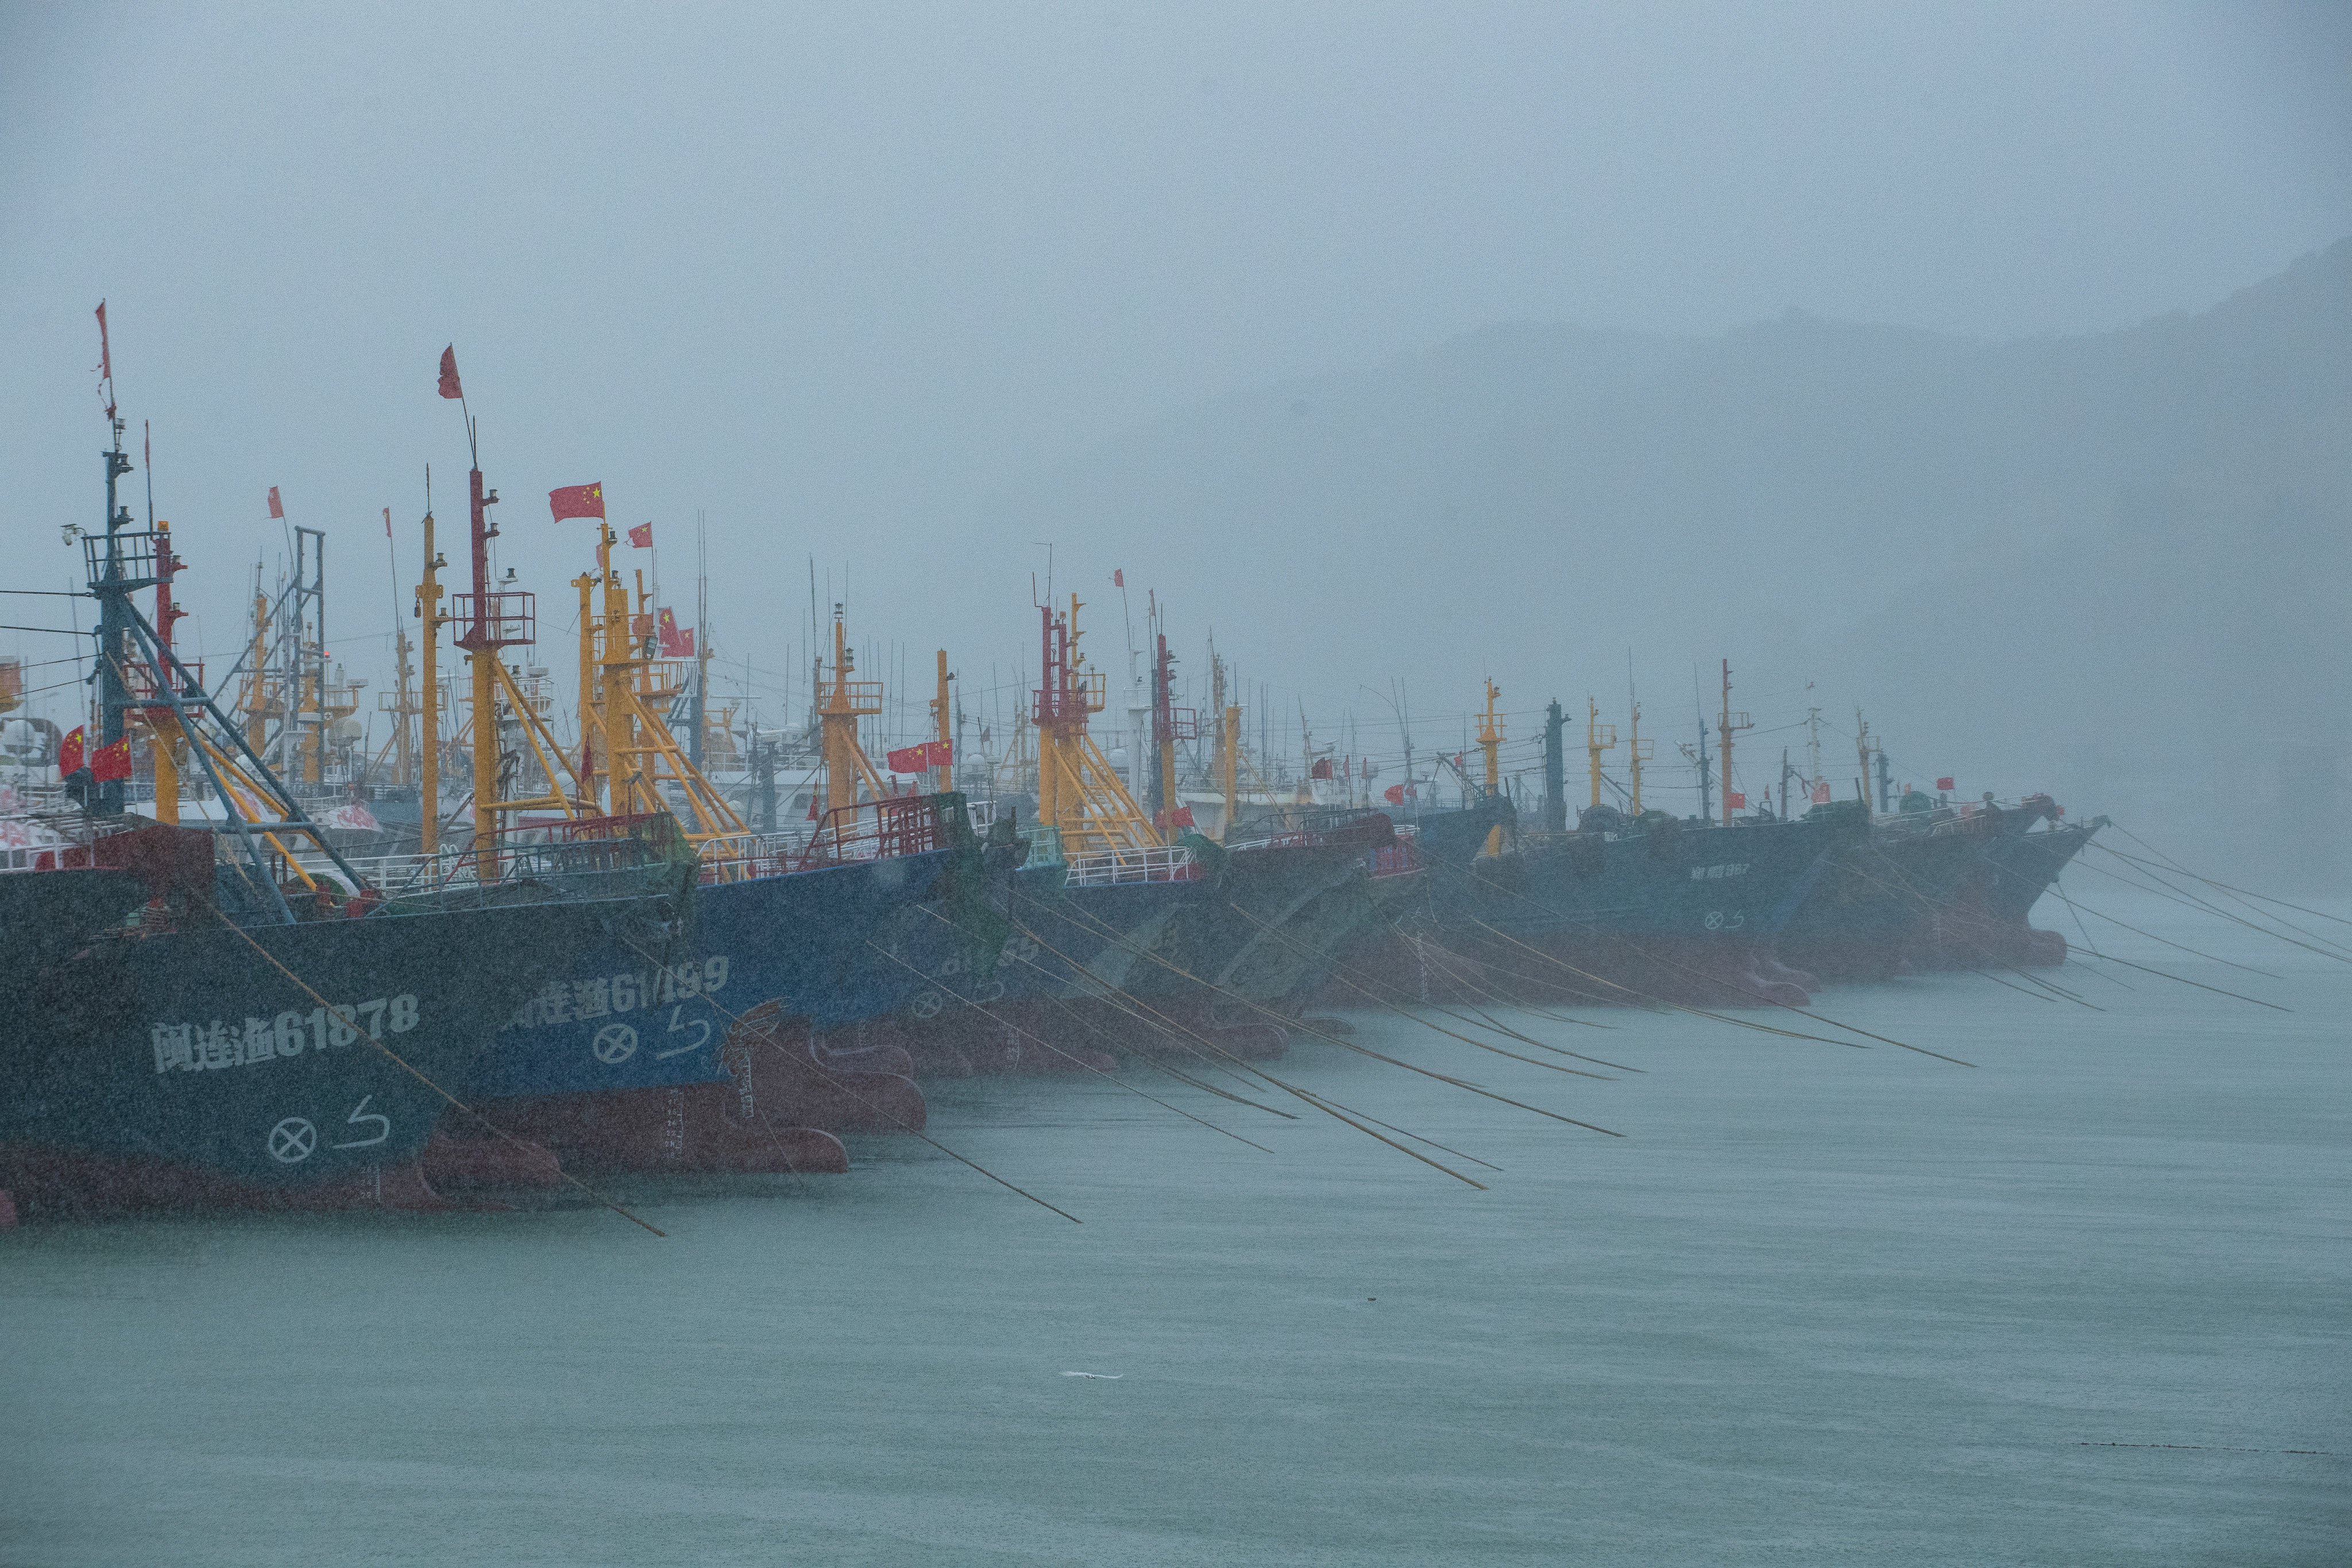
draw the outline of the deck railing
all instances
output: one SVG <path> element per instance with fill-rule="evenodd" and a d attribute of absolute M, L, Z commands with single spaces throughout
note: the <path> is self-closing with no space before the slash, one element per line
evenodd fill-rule
<path fill-rule="evenodd" d="M 795 869 L 806 869 L 924 853 L 944 846 L 932 795 L 890 797 L 833 809 L 824 815 L 800 854 Z"/>
<path fill-rule="evenodd" d="M 1197 879 L 1202 871 L 1191 849 L 1176 846 L 1098 851 L 1067 856 L 1066 887 L 1181 882 Z"/>

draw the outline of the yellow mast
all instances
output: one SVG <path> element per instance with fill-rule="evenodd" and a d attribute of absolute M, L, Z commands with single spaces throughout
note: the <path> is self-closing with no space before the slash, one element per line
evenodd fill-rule
<path fill-rule="evenodd" d="M 1085 669 L 1074 621 L 1082 603 L 1074 595 L 1066 616 L 1041 605 L 1042 683 L 1036 693 L 1034 716 L 1039 787 L 1038 822 L 1056 830 L 1065 854 L 1152 848 L 1161 843 L 1148 816 L 1087 733 L 1089 716 L 1107 706 L 1106 680 L 1101 674 Z"/>
<path fill-rule="evenodd" d="M 1736 713 L 1727 706 L 1732 684 L 1727 658 L 1722 661 L 1722 703 L 1718 731 L 1719 744 L 1721 815 L 1723 826 L 1730 826 L 1733 821 L 1732 789 L 1733 735 L 1753 726 L 1746 712 Z"/>
<path fill-rule="evenodd" d="M 1629 762 L 1631 810 L 1637 818 L 1643 813 L 1642 786 L 1642 764 L 1654 752 L 1643 749 L 1646 743 L 1640 739 L 1638 731 L 1641 710 L 1637 700 L 1629 700 Z"/>
<path fill-rule="evenodd" d="M 1237 814 L 1237 789 L 1236 768 L 1233 753 L 1237 737 L 1235 710 L 1227 704 L 1227 671 L 1222 657 L 1215 652 L 1213 639 L 1211 644 L 1212 711 L 1214 727 L 1213 756 L 1223 795 L 1223 825 L 1219 837 L 1221 843 L 1233 837 Z"/>
<path fill-rule="evenodd" d="M 435 550 L 435 520 L 428 510 L 423 521 L 425 563 L 421 582 L 415 595 L 415 612 L 420 623 L 420 759 L 421 850 L 429 855 L 438 850 L 440 684 L 437 673 L 437 644 L 441 628 L 449 619 L 439 611 L 444 591 L 438 582 L 438 570 L 445 563 Z"/>
<path fill-rule="evenodd" d="M 1859 784 L 1862 801 L 1867 813 L 1871 810 L 1870 802 L 1871 795 L 1870 785 L 1872 743 L 1867 724 L 1864 720 L 1862 708 L 1856 707 L 1857 730 L 1856 733 L 1858 760 L 1861 774 Z"/>
<path fill-rule="evenodd" d="M 244 712 L 247 746 L 257 754 L 261 751 L 267 737 L 266 641 L 268 621 L 268 596 L 257 586 L 253 613 L 253 635 L 247 657 L 240 706 Z"/>
<path fill-rule="evenodd" d="M 155 792 L 154 816 L 158 823 L 176 826 L 180 820 L 178 749 L 184 733 L 174 710 L 166 707 L 144 709 L 142 716 L 150 733 Z M 171 552 L 169 521 L 157 521 L 156 560 L 162 580 L 157 592 L 156 631 L 168 648 L 177 613 L 171 604 L 171 582 L 180 563 Z M 158 695 L 167 694 L 173 689 L 173 677 L 167 665 L 151 664 L 148 676 Z M 0 712 L 12 705 L 0 696 Z"/>
<path fill-rule="evenodd" d="M 1221 717 L 1221 760 L 1224 802 L 1224 824 L 1223 838 L 1230 838 L 1233 835 L 1237 815 L 1237 760 L 1241 708 L 1237 705 L 1228 705 L 1223 710 Z"/>
<path fill-rule="evenodd" d="M 1165 843 L 1176 843 L 1180 832 L 1175 824 L 1180 804 L 1178 800 L 1176 740 L 1172 703 L 1172 665 L 1164 631 L 1156 637 L 1157 660 L 1155 667 L 1155 739 L 1160 783 L 1159 797 L 1165 818 L 1159 826 Z M 1071 595 L 1070 643 L 1074 667 L 1084 663 L 1076 647 L 1081 635 L 1076 626 L 1077 596 Z M 1155 619 L 1160 616 L 1155 596 Z"/>
<path fill-rule="evenodd" d="M 687 839 L 699 848 L 722 838 L 748 845 L 750 829 L 688 759 L 660 714 L 646 700 L 656 692 L 651 648 L 632 638 L 629 593 L 611 562 L 614 531 L 597 519 L 596 571 L 572 581 L 583 604 L 580 716 L 583 747 L 594 745 L 593 765 L 601 768 L 605 785 L 603 810 L 617 816 L 661 812 L 674 816 Z M 555 806 L 569 816 L 599 810 L 593 775 L 573 764 L 509 679 L 510 694 L 525 715 L 526 733 L 551 781 L 570 777 L 577 801 L 557 793 L 523 805 Z M 740 858 L 705 858 L 705 870 L 730 876 L 746 868 Z M 604 594 L 602 616 L 586 611 L 600 581 Z M 667 787 L 674 784 L 684 796 L 683 810 Z"/>
<path fill-rule="evenodd" d="M 415 671 L 410 659 L 415 649 L 404 625 L 395 625 L 395 685 L 393 693 L 378 693 L 378 710 L 394 715 L 394 732 L 389 747 L 394 758 L 394 783 L 404 789 L 415 784 L 415 756 L 413 723 L 417 712 L 412 685 Z"/>
<path fill-rule="evenodd" d="M 825 774 L 826 811 L 856 805 L 858 784 L 863 780 L 871 797 L 881 797 L 886 792 L 856 738 L 858 720 L 883 712 L 883 689 L 880 682 L 851 680 L 855 657 L 847 643 L 842 605 L 834 605 L 834 679 L 819 709 L 822 758 Z"/>
<path fill-rule="evenodd" d="M 577 711 L 581 733 L 580 783 L 584 797 L 593 805 L 599 798 L 596 782 L 598 760 L 603 759 L 609 772 L 610 760 L 602 742 L 598 722 L 597 665 L 595 651 L 597 623 L 592 596 L 598 579 L 594 573 L 585 573 L 571 580 L 578 596 L 578 668 Z"/>
<path fill-rule="evenodd" d="M 604 744 L 607 810 L 615 815 L 632 815 L 635 776 L 630 766 L 635 746 L 626 698 L 638 652 L 632 639 L 626 591 L 611 564 L 611 548 L 616 537 L 609 526 L 599 521 L 596 573 L 603 584 L 604 604 L 597 671 L 595 732 Z"/>
<path fill-rule="evenodd" d="M 1591 806 L 1598 807 L 1602 804 L 1603 776 L 1601 759 L 1603 752 L 1613 748 L 1617 742 L 1615 727 L 1600 725 L 1597 719 L 1597 701 L 1588 696 L 1588 748 Z"/>
<path fill-rule="evenodd" d="M 1477 738 L 1484 755 L 1485 782 L 1487 797 L 1493 798 L 1500 794 L 1499 748 L 1502 738 L 1496 705 L 1500 691 L 1489 678 L 1486 682 L 1486 704 Z M 1490 828 L 1483 852 L 1491 857 L 1501 853 L 1502 833 L 1499 824 Z"/>
<path fill-rule="evenodd" d="M 325 695 L 321 689 L 325 675 L 325 649 L 322 644 L 314 650 L 304 648 L 300 640 L 304 626 L 299 615 L 294 629 L 296 636 L 296 689 L 293 694 L 293 712 L 289 722 L 300 745 L 300 772 L 303 781 L 316 785 L 322 781 L 323 741 L 326 727 Z M 315 662 L 307 654 L 316 651 Z"/>
<path fill-rule="evenodd" d="M 151 753 L 153 763 L 155 787 L 154 816 L 158 823 L 175 826 L 180 822 L 179 803 L 180 789 L 176 753 L 181 729 L 171 709 L 149 709 L 143 714 L 151 737 Z M 157 671 L 160 678 L 168 679 L 166 672 Z"/>
<path fill-rule="evenodd" d="M 947 651 L 942 649 L 937 651 L 936 695 L 930 704 L 934 721 L 937 758 L 951 757 L 951 718 L 949 683 L 953 678 L 949 670 Z M 931 785 L 934 792 L 944 793 L 951 788 L 951 763 L 935 763 Z"/>

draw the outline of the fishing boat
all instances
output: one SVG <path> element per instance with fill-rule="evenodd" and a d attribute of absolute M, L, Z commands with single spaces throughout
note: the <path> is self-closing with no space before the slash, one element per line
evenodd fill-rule
<path fill-rule="evenodd" d="M 1980 805 L 1975 815 L 1991 819 L 1992 832 L 1978 839 L 1979 858 L 1954 895 L 1935 908 L 1929 931 L 1913 960 L 1920 967 L 1980 966 L 2056 967 L 2064 963 L 2069 949 L 2063 933 L 2031 926 L 2030 912 L 2081 850 L 2108 824 L 2104 816 L 2071 825 L 2064 820 L 2064 809 L 2045 794 L 2030 795 L 2008 807 Z"/>
<path fill-rule="evenodd" d="M 838 1131 L 920 1129 L 926 1114 L 919 1090 L 895 1063 L 835 1059 L 825 1040 L 900 1005 L 917 980 L 873 961 L 870 943 L 910 906 L 949 896 L 979 858 L 961 797 L 949 795 L 879 796 L 846 764 L 829 769 L 827 807 L 807 834 L 755 834 L 680 746 L 666 718 L 671 675 L 641 628 L 654 617 L 615 569 L 601 485 L 572 487 L 551 495 L 551 511 L 593 519 L 597 537 L 594 572 L 574 580 L 580 597 L 582 696 L 576 751 L 552 735 L 545 708 L 521 689 L 500 651 L 532 640 L 530 595 L 486 582 L 487 492 L 478 467 L 471 476 L 476 592 L 461 597 L 456 640 L 471 665 L 475 841 L 506 844 L 612 825 L 668 820 L 692 863 L 693 915 L 654 939 L 618 937 L 582 948 L 508 1010 L 478 1085 L 488 1113 L 576 1163 L 669 1169 L 839 1171 L 847 1167 Z M 878 687 L 856 680 L 838 615 L 828 721 L 851 726 L 879 700 Z M 519 749 L 532 760 L 530 791 L 502 789 L 501 762 Z M 429 516 L 421 605 L 438 599 Z M 435 685 L 422 686 L 428 734 Z"/>
<path fill-rule="evenodd" d="M 1027 851 L 1017 869 L 990 877 L 991 899 L 1002 897 L 1002 946 L 993 963 L 981 966 L 949 947 L 954 921 L 940 920 L 899 955 L 927 981 L 895 1025 L 908 1049 L 924 1064 L 1057 1069 L 1109 1066 L 1109 1050 L 1216 1049 L 1262 1056 L 1281 1050 L 1286 1029 L 1341 944 L 1371 917 L 1374 862 L 1385 853 L 1391 876 L 1413 868 L 1394 854 L 1394 826 L 1380 812 L 1339 813 L 1274 834 L 1221 843 L 1189 829 L 1164 804 L 1148 812 L 1088 735 L 1089 719 L 1105 706 L 1105 681 L 1079 652 L 1078 598 L 1040 609 L 1042 678 L 1032 710 L 1038 746 L 1037 820 L 1024 827 L 992 817 L 992 831 L 1019 834 Z M 1160 636 L 1151 703 L 1159 801 L 1173 800 L 1175 716 L 1170 704 L 1166 638 Z"/>
<path fill-rule="evenodd" d="M 1416 994 L 1547 994 L 1598 1002 L 1634 1003 L 1664 998 L 1702 1002 L 1801 1005 L 1808 998 L 1803 978 L 1774 964 L 1771 943 L 1819 880 L 1830 852 L 1863 829 L 1836 812 L 1818 812 L 1794 822 L 1739 813 L 1727 795 L 1721 818 L 1679 818 L 1657 810 L 1623 810 L 1600 801 L 1596 746 L 1594 798 L 1573 827 L 1528 827 L 1500 792 L 1498 689 L 1489 681 L 1479 736 L 1487 774 L 1483 795 L 1461 812 L 1422 814 L 1414 836 L 1425 869 L 1421 900 L 1398 916 L 1381 943 L 1359 955 L 1355 967 L 1410 981 Z M 1559 726 L 1556 703 L 1546 738 L 1549 799 L 1560 795 Z M 1746 722 L 1726 706 L 1726 740 Z"/>
<path fill-rule="evenodd" d="M 537 855 L 526 873 L 393 897 L 355 868 L 171 647 L 171 581 L 180 568 L 166 523 L 136 530 L 116 488 L 130 466 L 110 397 L 105 528 L 82 536 L 90 595 L 99 601 L 99 746 L 61 761 L 85 816 L 76 846 L 10 858 L 0 899 L 13 942 L 0 994 L 10 1026 L 0 1058 L 0 1184 L 37 1206 L 153 1201 L 433 1202 L 417 1162 L 446 1110 L 472 1091 L 486 1041 L 521 997 L 592 942 L 665 921 L 673 911 L 644 887 L 641 859 L 626 843 Z M 122 802 L 134 731 L 144 735 L 155 760 L 158 816 L 178 816 L 182 766 L 200 771 L 220 812 L 205 828 L 134 824 Z M 159 607 L 150 622 L 131 596 L 152 586 Z"/>
<path fill-rule="evenodd" d="M 1501 853 L 1443 858 L 1430 852 L 1425 819 L 1423 849 L 1429 869 L 1425 902 L 1402 931 L 1434 945 L 1441 976 L 1457 955 L 1476 966 L 1458 977 L 1504 994 L 1532 989 L 1598 1002 L 1641 1002 L 1661 997 L 1719 1004 L 1742 1001 L 1802 1005 L 1808 995 L 1801 983 L 1772 968 L 1770 944 L 1811 891 L 1830 852 L 1859 830 L 1837 816 L 1785 821 L 1740 820 L 1728 826 L 1687 822 L 1661 813 L 1633 819 L 1605 806 L 1586 812 L 1573 833 L 1531 833 L 1506 825 Z M 1412 972 L 1425 975 L 1432 961 L 1415 955 Z"/>
<path fill-rule="evenodd" d="M 1915 795 L 1915 809 L 1873 814 L 1859 801 L 1814 809 L 1834 810 L 1866 826 L 1864 835 L 1843 847 L 1775 941 L 1780 961 L 1829 978 L 1873 978 L 1917 969 L 2063 963 L 2067 946 L 2062 934 L 2031 929 L 2027 914 L 2075 854 L 2105 824 L 2105 818 L 2066 826 L 2062 810 L 2045 795 L 2003 806 L 1993 801 L 1933 805 Z"/>

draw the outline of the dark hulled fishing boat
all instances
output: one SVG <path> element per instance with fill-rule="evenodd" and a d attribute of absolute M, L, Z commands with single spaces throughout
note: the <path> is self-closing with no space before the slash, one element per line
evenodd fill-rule
<path fill-rule="evenodd" d="M 1690 823 L 1655 812 L 1633 818 L 1603 806 L 1588 810 L 1573 833 L 1531 833 L 1515 825 L 1504 827 L 1500 854 L 1485 853 L 1491 817 L 1444 813 L 1423 817 L 1418 836 L 1426 883 L 1423 898 L 1395 928 L 1406 942 L 1360 961 L 1358 965 L 1441 988 L 1464 985 L 1506 993 L 1536 990 L 1607 1003 L 1665 997 L 1718 1003 L 1739 1000 L 1802 1003 L 1803 987 L 1771 966 L 1769 943 L 1813 888 L 1828 854 L 1862 829 L 1834 814 L 1795 821 L 1742 818 L 1727 826 Z M 1436 962 L 1411 951 L 1414 938 L 1433 943 Z"/>
<path fill-rule="evenodd" d="M 1826 979 L 1864 978 L 1897 972 L 1907 965 L 1931 926 L 1935 910 L 1956 899 L 1980 861 L 1981 839 L 1990 836 L 1990 825 L 1955 818 L 1941 823 L 1874 821 L 1860 802 L 1836 802 L 1812 808 L 1807 820 L 1828 816 L 1848 825 L 1853 832 L 1822 869 L 1810 893 L 1774 938 L 1775 954 L 1782 963 Z"/>
<path fill-rule="evenodd" d="M 390 898 L 356 870 L 172 649 L 173 555 L 167 524 L 135 530 L 115 490 L 129 464 L 110 396 L 105 528 L 82 537 L 90 595 L 98 600 L 99 749 L 66 765 L 68 787 L 84 807 L 89 866 L 10 870 L 0 903 L 16 935 L 46 926 L 33 941 L 13 942 L 0 977 L 0 1151 L 11 1184 L 43 1199 L 349 1199 L 361 1195 L 430 1198 L 415 1162 L 448 1102 L 470 1092 L 481 1046 L 519 997 L 593 938 L 671 913 L 646 888 L 640 847 L 614 843 L 539 856 L 520 874 L 494 879 L 479 865 L 470 884 Z M 133 726 L 150 737 L 161 825 L 121 833 Z M 223 813 L 218 828 L 178 829 L 183 753 L 202 773 Z M 151 624 L 131 595 L 152 586 L 158 605 Z M 124 910 L 125 873 L 138 879 L 144 900 Z"/>
<path fill-rule="evenodd" d="M 1183 897 L 1150 900 L 1118 886 L 1089 886 L 1076 878 L 1066 892 L 1078 922 L 1118 931 L 1087 965 L 1092 984 L 1137 1000 L 1184 1026 L 1242 1037 L 1239 1043 L 1273 1047 L 1282 1043 L 1281 1018 L 1294 1015 L 1322 979 L 1339 949 L 1373 917 L 1370 857 L 1395 843 L 1392 825 L 1380 813 L 1364 813 L 1326 829 L 1297 829 L 1272 838 L 1221 846 L 1192 834 L 1183 844 L 1197 868 Z"/>
<path fill-rule="evenodd" d="M 822 1034 L 845 1034 L 899 1007 L 921 985 L 921 977 L 874 951 L 896 931 L 934 924 L 919 912 L 926 905 L 959 900 L 958 883 L 979 875 L 979 857 L 960 795 L 889 800 L 868 811 L 868 831 L 820 839 L 818 849 L 706 866 L 691 922 L 654 941 L 614 942 L 583 952 L 510 1012 L 483 1077 L 481 1093 L 493 1099 L 591 1094 L 733 1080 L 722 1047 L 734 1023 L 765 1003 Z"/>
<path fill-rule="evenodd" d="M 1992 812 L 1997 826 L 1991 835 L 1979 840 L 1979 861 L 1954 897 L 1937 907 L 1929 933 L 1916 961 L 1925 967 L 1990 964 L 2026 967 L 2051 967 L 2064 963 L 2069 946 L 2062 932 L 2032 927 L 2030 911 L 2080 851 L 2107 822 L 2103 816 L 2080 824 L 2066 824 L 2063 808 L 2044 794 Z"/>
<path fill-rule="evenodd" d="M 1916 968 L 2063 962 L 2065 944 L 2059 933 L 2033 931 L 2027 924 L 2028 911 L 2105 819 L 2068 827 L 2049 797 L 2040 796 L 2015 807 L 1942 805 L 1872 816 L 1859 802 L 1823 806 L 1867 826 L 1866 837 L 1843 847 L 1775 943 L 1781 961 L 1830 978 L 1870 978 Z"/>
<path fill-rule="evenodd" d="M 358 918 L 241 922 L 221 906 L 209 880 L 175 886 L 164 897 L 37 965 L 13 966 L 1 1008 L 11 1021 L 0 1051 L 0 1184 L 37 1202 L 284 1201 L 309 1188 L 312 1201 L 428 1196 L 414 1164 L 451 1101 L 469 1095 L 496 1021 L 576 953 L 647 919 L 653 900 L 587 895 L 450 908 L 388 900 Z M 76 900 L 79 871 L 0 877 L 16 900 Z M 211 834 L 189 833 L 210 869 Z"/>

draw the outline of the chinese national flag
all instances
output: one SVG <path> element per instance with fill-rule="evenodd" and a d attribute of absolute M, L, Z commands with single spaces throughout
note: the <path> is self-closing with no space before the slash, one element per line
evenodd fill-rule
<path fill-rule="evenodd" d="M 630 637 L 632 641 L 640 644 L 654 635 L 654 617 L 646 614 L 632 614 L 630 617 Z"/>
<path fill-rule="evenodd" d="M 462 399 L 463 394 L 452 345 L 445 348 L 439 363 L 438 393 L 444 399 Z"/>
<path fill-rule="evenodd" d="M 695 636 L 692 629 L 682 629 L 677 626 L 671 608 L 664 607 L 658 610 L 657 635 L 661 656 L 667 658 L 688 658 L 695 657 Z"/>
<path fill-rule="evenodd" d="M 1388 804 L 1401 805 L 1406 797 L 1407 790 L 1405 784 L 1398 784 L 1388 787 L 1383 793 L 1383 798 Z"/>
<path fill-rule="evenodd" d="M 68 777 L 85 767 L 86 727 L 78 726 L 65 735 L 61 742 L 58 760 L 60 777 Z"/>
<path fill-rule="evenodd" d="M 953 747 L 950 742 L 935 740 L 925 743 L 929 765 L 935 767 L 950 767 L 953 765 Z"/>
<path fill-rule="evenodd" d="M 278 488 L 274 486 L 268 489 L 268 516 L 275 520 L 283 520 L 285 515 L 283 511 Z"/>
<path fill-rule="evenodd" d="M 549 498 L 553 521 L 575 518 L 605 519 L 605 511 L 601 482 L 558 488 L 550 492 Z"/>
<path fill-rule="evenodd" d="M 889 751 L 886 757 L 887 768 L 893 773 L 917 773 L 922 772 L 929 766 L 927 743 Z"/>
<path fill-rule="evenodd" d="M 1939 776 L 1936 782 L 1936 786 L 1938 791 L 1947 792 L 1952 791 L 1955 787 L 1955 779 L 1951 776 Z"/>
<path fill-rule="evenodd" d="M 90 772 L 94 780 L 101 782 L 131 778 L 133 773 L 130 737 L 126 735 L 111 744 L 101 747 L 90 756 Z"/>
<path fill-rule="evenodd" d="M 1811 799 L 1812 805 L 1827 805 L 1832 801 L 1831 787 L 1826 781 L 1817 783 L 1813 787 Z"/>
<path fill-rule="evenodd" d="M 653 545 L 652 526 L 649 521 L 634 527 L 627 531 L 627 542 L 633 548 L 648 549 Z"/>
<path fill-rule="evenodd" d="M 1747 798 L 1744 793 L 1733 791 L 1727 791 L 1726 804 L 1728 809 L 1739 810 L 1747 808 Z"/>

